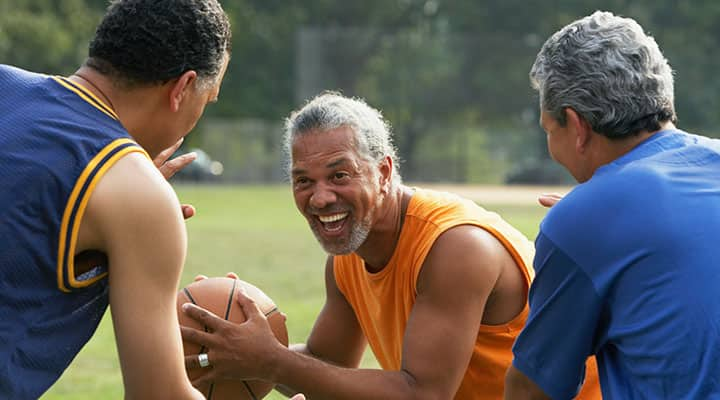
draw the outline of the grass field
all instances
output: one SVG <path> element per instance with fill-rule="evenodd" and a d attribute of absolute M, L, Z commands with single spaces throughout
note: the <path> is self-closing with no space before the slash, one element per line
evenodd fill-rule
<path fill-rule="evenodd" d="M 187 223 L 189 242 L 188 256 L 181 284 L 186 285 L 197 274 L 216 276 L 231 271 L 264 290 L 288 316 L 287 323 L 291 342 L 304 341 L 324 300 L 323 271 L 325 256 L 303 219 L 295 208 L 289 187 L 284 185 L 272 186 L 180 186 L 176 188 L 182 202 L 195 205 L 199 213 Z M 109 312 L 105 317 L 93 339 L 88 343 L 61 378 L 42 398 L 52 400 L 122 399 L 123 395 L 121 378 Z M 504 188 L 452 187 L 454 191 L 465 194 L 486 208 L 497 212 L 532 239 L 536 236 L 538 224 L 546 211 L 531 200 L 542 190 L 533 188 L 522 190 Z M 372 367 L 377 365 L 369 353 L 363 362 L 363 366 Z M 266 399 L 277 400 L 285 398 L 272 392 Z"/>

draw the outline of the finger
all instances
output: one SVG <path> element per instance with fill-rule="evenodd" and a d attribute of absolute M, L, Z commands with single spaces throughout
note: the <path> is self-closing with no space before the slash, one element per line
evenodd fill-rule
<path fill-rule="evenodd" d="M 563 198 L 563 196 L 559 194 L 555 193 L 542 193 L 538 198 L 539 203 L 545 207 L 549 208 L 553 206 Z"/>
<path fill-rule="evenodd" d="M 157 168 L 163 165 L 168 158 L 178 149 L 183 142 L 185 138 L 180 138 L 177 142 L 170 147 L 162 151 L 157 155 L 153 161 Z"/>
<path fill-rule="evenodd" d="M 194 277 L 193 282 L 196 282 L 201 280 L 209 278 L 205 275 L 199 274 Z"/>
<path fill-rule="evenodd" d="M 211 312 L 192 303 L 186 303 L 182 305 L 182 309 L 185 315 L 205 326 L 209 329 L 210 332 L 214 332 L 227 321 L 217 316 Z"/>
<path fill-rule="evenodd" d="M 199 363 L 199 357 L 198 359 L 199 354 L 191 354 L 189 355 L 185 355 L 184 358 L 185 366 L 187 370 L 194 369 L 207 368 L 208 370 L 210 369 L 212 365 L 212 361 L 209 359 L 207 360 L 211 363 L 209 367 L 202 367 Z"/>
<path fill-rule="evenodd" d="M 248 321 L 254 320 L 260 318 L 264 318 L 264 314 L 260 310 L 253 299 L 247 296 L 246 292 L 242 288 L 237 291 L 236 297 L 236 301 L 241 307 L 245 316 Z"/>
<path fill-rule="evenodd" d="M 186 166 L 194 161 L 197 157 L 197 153 L 191 152 L 179 156 L 160 165 L 158 168 L 162 174 L 166 179 L 170 179 L 175 174 Z"/>
<path fill-rule="evenodd" d="M 294 396 L 289 400 L 304 400 L 306 399 L 304 395 L 302 394 L 298 394 Z"/>
<path fill-rule="evenodd" d="M 236 273 L 232 272 L 228 272 L 226 275 L 227 278 L 235 279 L 239 279 L 239 277 Z"/>
<path fill-rule="evenodd" d="M 187 204 L 182 204 L 181 207 L 183 218 L 187 220 L 195 215 L 196 211 L 194 207 L 194 206 Z"/>
<path fill-rule="evenodd" d="M 214 344 L 215 342 L 212 334 L 204 331 L 181 325 L 180 328 L 182 339 L 185 341 L 197 344 L 199 345 Z M 197 353 L 195 356 L 197 357 Z"/>

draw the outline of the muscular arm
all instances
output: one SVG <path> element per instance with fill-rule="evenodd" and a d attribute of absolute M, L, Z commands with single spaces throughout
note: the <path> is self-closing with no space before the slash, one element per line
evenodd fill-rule
<path fill-rule="evenodd" d="M 499 276 L 503 265 L 510 257 L 500 243 L 484 230 L 469 226 L 460 226 L 447 231 L 435 243 L 423 266 L 418 283 L 418 296 L 405 331 L 402 364 L 400 371 L 355 369 L 360 356 L 359 335 L 348 319 L 338 325 L 336 318 L 350 318 L 340 312 L 346 307 L 332 301 L 333 290 L 328 289 L 329 299 L 308 342 L 311 353 L 332 363 L 284 348 L 275 341 L 268 340 L 269 328 L 262 321 L 262 316 L 249 299 L 239 296 L 239 301 L 249 319 L 242 325 L 231 324 L 188 304 L 186 312 L 209 327 L 214 333 L 184 330 L 186 338 L 208 344 L 211 349 L 211 362 L 216 370 L 232 371 L 234 378 L 259 378 L 281 383 L 304 393 L 311 399 L 359 400 L 368 399 L 451 399 L 457 391 L 471 356 L 486 302 Z M 350 345 L 351 351 L 342 352 L 342 345 Z M 227 355 L 234 348 L 244 350 Z M 333 288 L 334 278 L 329 286 Z"/>
<path fill-rule="evenodd" d="M 476 227 L 460 226 L 447 231 L 437 240 L 426 259 L 418 280 L 418 295 L 405 331 L 401 371 L 352 370 L 338 368 L 296 357 L 291 357 L 279 365 L 277 371 L 279 381 L 289 383 L 312 398 L 359 399 L 451 399 L 457 390 L 469 362 L 487 299 L 499 276 L 502 262 L 509 256 L 502 247 L 491 235 Z"/>
<path fill-rule="evenodd" d="M 98 247 L 107 253 L 109 260 L 110 304 L 125 389 L 125 396 L 129 399 L 164 398 L 190 399 L 203 397 L 191 387 L 183 367 L 182 348 L 175 308 L 176 291 L 186 251 L 186 235 L 178 202 L 171 188 L 149 161 L 136 153 L 124 157 L 115 164 L 100 181 L 90 200 L 82 229 L 93 233 Z"/>

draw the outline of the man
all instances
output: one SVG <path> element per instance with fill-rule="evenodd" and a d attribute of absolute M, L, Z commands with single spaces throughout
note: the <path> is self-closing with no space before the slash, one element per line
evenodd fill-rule
<path fill-rule="evenodd" d="M 281 383 L 287 395 L 292 389 L 303 392 L 311 399 L 471 399 L 500 398 L 503 392 L 504 376 L 512 357 L 510 348 L 527 315 L 526 297 L 531 275 L 532 243 L 494 213 L 488 212 L 471 201 L 449 194 L 402 185 L 388 125 L 379 112 L 362 101 L 328 93 L 315 98 L 287 120 L 286 148 L 291 157 L 290 171 L 295 202 L 321 245 L 329 254 L 326 266 L 326 302 L 305 345 L 293 345 L 290 352 L 273 340 L 266 321 L 246 297 L 239 300 L 250 322 L 236 326 L 191 305 L 185 305 L 187 313 L 209 327 L 209 333 L 182 327 L 184 338 L 208 346 L 207 360 L 212 367 L 201 381 L 222 378 L 257 378 Z M 357 369 L 367 342 L 384 370 Z M 199 356 L 186 357 L 189 367 L 198 367 Z"/>
<path fill-rule="evenodd" d="M 676 130 L 672 71 L 653 38 L 647 36 L 635 21 L 599 11 L 559 30 L 543 45 L 529 75 L 540 95 L 541 123 L 547 133 L 549 151 L 581 184 L 553 206 L 543 222 L 536 243 L 535 269 L 537 274 L 530 292 L 530 316 L 514 347 L 514 362 L 507 375 L 506 399 L 569 398 L 576 393 L 586 356 L 597 355 L 603 397 L 614 399 L 720 399 L 720 273 L 717 240 L 720 234 L 720 142 Z M 545 197 L 542 203 L 553 204 L 558 198 Z"/>
<path fill-rule="evenodd" d="M 111 3 L 89 47 L 89 59 L 70 77 L 49 76 L 0 65 L 0 175 L 3 187 L 0 193 L 0 240 L 3 244 L 0 261 L 0 398 L 36 399 L 56 380 L 93 333 L 110 302 L 126 399 L 180 399 L 203 398 L 191 385 L 185 373 L 175 305 L 176 293 L 186 249 L 186 233 L 177 197 L 150 159 L 165 160 L 172 150 L 161 153 L 191 131 L 207 104 L 216 101 L 229 56 L 230 29 L 227 17 L 216 0 L 124 0 Z"/>

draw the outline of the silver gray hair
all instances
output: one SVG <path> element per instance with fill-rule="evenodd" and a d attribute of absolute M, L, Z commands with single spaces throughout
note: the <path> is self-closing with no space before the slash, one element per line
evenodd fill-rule
<path fill-rule="evenodd" d="M 300 109 L 292 113 L 285 121 L 284 149 L 287 162 L 286 171 L 290 171 L 292 160 L 292 144 L 296 137 L 313 132 L 326 132 L 344 126 L 351 127 L 354 132 L 359 155 L 369 162 L 379 163 L 388 155 L 393 161 L 393 173 L 392 185 L 401 184 L 401 179 L 398 169 L 398 162 L 397 151 L 393 144 L 390 124 L 385 120 L 380 111 L 369 106 L 363 99 L 346 97 L 336 92 L 324 92 L 309 101 Z"/>
<path fill-rule="evenodd" d="M 655 131 L 660 129 L 660 122 L 675 121 L 673 72 L 654 39 L 646 34 L 641 26 L 633 19 L 616 16 L 608 12 L 597 11 L 591 15 L 571 23 L 552 35 L 543 45 L 530 72 L 531 85 L 539 92 L 541 108 L 563 126 L 566 124 L 565 108 L 571 108 L 587 121 L 594 131 L 610 138 L 622 138 L 644 131 Z"/>

